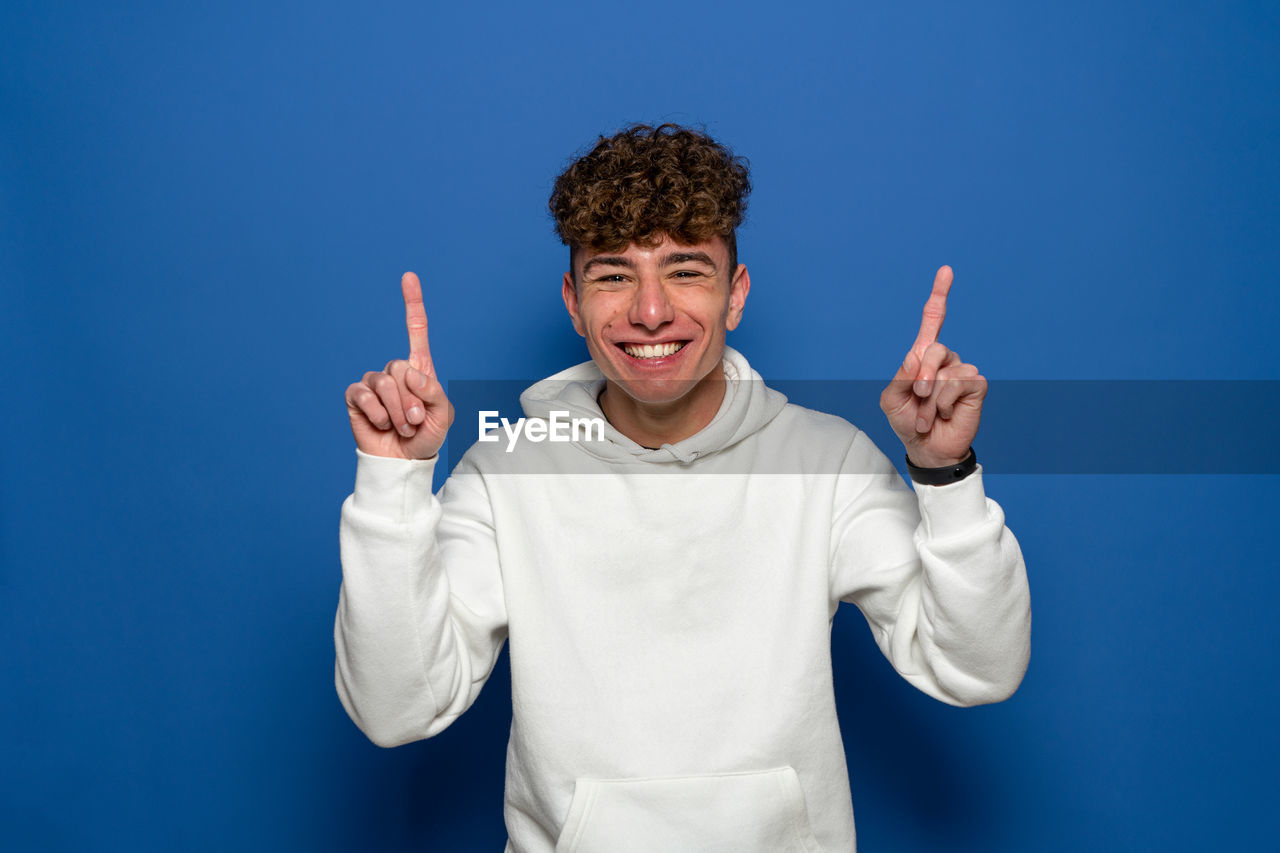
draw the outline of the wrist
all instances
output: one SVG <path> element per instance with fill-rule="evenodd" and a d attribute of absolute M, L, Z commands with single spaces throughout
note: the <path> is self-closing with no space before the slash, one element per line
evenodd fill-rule
<path fill-rule="evenodd" d="M 908 454 L 906 460 L 909 475 L 914 482 L 925 485 L 945 485 L 965 479 L 977 469 L 977 455 L 970 446 L 968 453 L 960 460 L 921 460 L 936 463 L 927 465 L 918 465 Z"/>

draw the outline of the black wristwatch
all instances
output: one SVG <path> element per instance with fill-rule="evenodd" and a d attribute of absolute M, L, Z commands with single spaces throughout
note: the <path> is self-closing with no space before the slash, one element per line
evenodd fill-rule
<path fill-rule="evenodd" d="M 908 456 L 906 461 L 908 472 L 912 480 L 917 483 L 927 485 L 947 485 L 962 480 L 974 472 L 977 467 L 977 457 L 971 446 L 968 456 L 958 464 L 936 468 L 923 468 L 915 466 Z"/>

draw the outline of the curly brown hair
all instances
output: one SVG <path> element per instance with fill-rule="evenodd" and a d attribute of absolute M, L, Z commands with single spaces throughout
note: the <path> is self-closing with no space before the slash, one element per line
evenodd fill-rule
<path fill-rule="evenodd" d="M 731 276 L 737 264 L 735 231 L 744 218 L 750 187 L 748 162 L 702 132 L 669 123 L 655 127 L 638 123 L 608 137 L 601 136 L 593 149 L 573 162 L 556 180 L 549 202 L 559 238 L 574 252 L 582 248 L 592 251 L 618 251 L 631 243 L 654 247 L 666 236 L 685 244 L 698 244 L 718 235 L 728 243 Z"/>

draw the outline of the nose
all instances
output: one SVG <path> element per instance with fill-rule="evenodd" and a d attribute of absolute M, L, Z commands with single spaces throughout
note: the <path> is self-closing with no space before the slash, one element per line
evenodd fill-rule
<path fill-rule="evenodd" d="M 642 275 L 635 291 L 628 317 L 629 322 L 634 325 L 642 326 L 652 331 L 674 320 L 674 309 L 662 282 L 657 275 Z"/>

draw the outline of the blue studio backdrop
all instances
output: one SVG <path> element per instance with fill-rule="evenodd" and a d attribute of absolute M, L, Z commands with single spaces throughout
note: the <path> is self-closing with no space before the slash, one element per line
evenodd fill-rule
<path fill-rule="evenodd" d="M 897 455 L 874 399 L 911 343 L 937 266 L 957 271 L 942 339 L 993 381 L 978 453 L 1027 557 L 1035 616 L 1031 667 L 1020 691 L 1004 704 L 960 711 L 924 697 L 895 675 L 849 607 L 834 622 L 836 684 L 863 851 L 1258 850 L 1274 833 L 1277 684 L 1276 436 L 1280 245 L 1280 6 L 1267 2 L 1109 3 L 473 4 L 89 3 L 7 0 L 0 9 L 0 430 L 0 848 L 13 851 L 220 850 L 500 851 L 503 762 L 511 710 L 505 658 L 475 707 L 439 738 L 387 751 L 371 745 L 345 716 L 333 690 L 332 621 L 340 579 L 336 523 L 356 462 L 341 397 L 347 383 L 405 353 L 399 273 L 422 275 L 437 369 L 449 382 L 537 379 L 586 357 L 559 300 L 566 258 L 544 209 L 554 175 L 598 135 L 635 121 L 699 124 L 751 160 L 755 188 L 739 247 L 754 281 L 743 325 L 729 340 L 799 402 L 841 410 Z M 460 415 L 450 457 L 475 433 Z"/>

